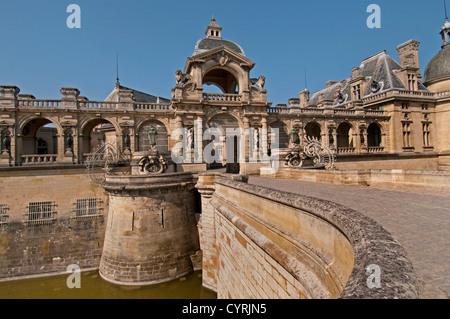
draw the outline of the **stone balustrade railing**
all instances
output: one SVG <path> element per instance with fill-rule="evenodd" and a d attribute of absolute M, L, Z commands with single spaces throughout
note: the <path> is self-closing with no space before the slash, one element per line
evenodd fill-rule
<path fill-rule="evenodd" d="M 449 97 L 450 95 L 450 91 L 442 91 L 444 92 L 440 92 L 436 93 L 436 96 L 440 98 L 447 97 Z"/>
<path fill-rule="evenodd" d="M 171 104 L 167 103 L 158 103 L 160 104 L 152 103 L 140 103 L 138 104 L 134 104 L 134 109 L 140 111 L 147 111 L 156 112 L 160 111 L 163 112 L 167 111 L 172 110 Z"/>
<path fill-rule="evenodd" d="M 356 149 L 353 147 L 339 147 L 337 151 L 338 154 L 351 154 L 355 153 Z"/>
<path fill-rule="evenodd" d="M 368 147 L 368 152 L 371 153 L 375 153 L 384 152 L 384 147 Z"/>
<path fill-rule="evenodd" d="M 203 98 L 205 101 L 214 102 L 240 102 L 241 100 L 241 95 L 237 94 L 219 94 L 209 93 L 205 93 L 203 94 Z"/>
<path fill-rule="evenodd" d="M 19 108 L 51 108 L 60 107 L 62 101 L 58 100 L 38 100 L 34 99 L 26 100 L 20 100 L 20 98 L 17 102 Z"/>
<path fill-rule="evenodd" d="M 79 108 L 82 109 L 93 109 L 112 110 L 119 109 L 119 103 L 114 102 L 94 101 L 89 101 L 85 102 L 79 102 Z"/>
<path fill-rule="evenodd" d="M 48 163 L 52 163 L 56 162 L 57 156 L 57 154 L 46 154 L 44 155 L 22 155 L 22 163 L 25 164 Z"/>

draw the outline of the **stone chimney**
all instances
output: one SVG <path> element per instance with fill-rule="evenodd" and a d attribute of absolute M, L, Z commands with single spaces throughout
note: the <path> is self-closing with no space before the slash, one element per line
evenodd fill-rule
<path fill-rule="evenodd" d="M 308 103 L 309 105 L 310 97 L 310 93 L 308 89 L 306 89 L 304 90 L 298 94 L 299 98 L 299 106 L 302 107 L 307 107 Z"/>
<path fill-rule="evenodd" d="M 399 56 L 400 61 L 400 65 L 404 68 L 410 68 L 419 69 L 419 59 L 418 48 L 420 44 L 420 42 L 416 40 L 410 40 L 398 46 L 397 49 Z"/>

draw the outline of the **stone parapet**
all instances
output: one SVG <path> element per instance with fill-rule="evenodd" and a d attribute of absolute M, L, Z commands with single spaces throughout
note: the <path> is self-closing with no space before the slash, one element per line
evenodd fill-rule
<path fill-rule="evenodd" d="M 203 253 L 209 255 L 210 268 L 215 267 L 214 278 L 218 298 L 367 298 L 371 299 L 392 298 L 419 298 L 417 283 L 414 271 L 405 251 L 391 235 L 373 220 L 357 212 L 334 203 L 309 197 L 276 191 L 229 179 L 221 178 L 215 181 L 215 192 L 209 203 L 210 211 L 214 218 L 214 238 L 209 238 L 209 246 L 202 247 Z M 381 271 L 381 285 L 375 288 L 369 284 L 371 272 L 367 272 L 368 267 L 378 267 Z"/>

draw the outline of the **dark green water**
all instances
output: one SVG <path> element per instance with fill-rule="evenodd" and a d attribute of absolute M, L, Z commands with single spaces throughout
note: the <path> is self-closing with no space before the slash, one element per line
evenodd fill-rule
<path fill-rule="evenodd" d="M 137 287 L 127 287 L 115 285 L 102 280 L 97 271 L 81 273 L 81 288 L 68 289 L 66 282 L 70 274 L 58 276 L 14 281 L 0 283 L 0 299 L 216 299 L 216 294 L 208 289 L 202 287 L 201 272 L 195 272 L 173 281 L 157 285 Z"/>

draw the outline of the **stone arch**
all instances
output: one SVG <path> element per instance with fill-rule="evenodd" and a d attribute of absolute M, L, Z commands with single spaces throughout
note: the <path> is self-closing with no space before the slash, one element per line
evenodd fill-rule
<path fill-rule="evenodd" d="M 213 143 L 213 148 L 212 155 L 222 160 L 222 163 L 213 163 L 209 165 L 209 168 L 221 167 L 225 164 L 229 173 L 239 173 L 239 158 L 244 150 L 241 149 L 242 143 L 242 131 L 238 130 L 242 128 L 240 121 L 234 114 L 223 112 L 213 112 L 208 118 L 206 125 L 207 129 L 219 129 L 219 132 L 215 132 L 221 137 L 217 140 L 215 134 L 213 139 L 209 140 L 208 144 Z M 231 132 L 226 130 L 229 129 L 234 130 Z M 228 140 L 231 136 L 232 141 Z"/>
<path fill-rule="evenodd" d="M 202 76 L 202 85 L 215 85 L 222 90 L 223 93 L 228 94 L 235 94 L 239 93 L 240 89 L 239 76 L 235 73 L 233 69 L 224 67 L 215 66 L 206 71 Z"/>
<path fill-rule="evenodd" d="M 116 145 L 118 141 L 117 138 L 121 131 L 118 125 L 112 120 L 99 117 L 100 118 L 90 118 L 83 122 L 80 128 L 80 150 L 82 155 L 92 153 L 96 148 L 100 146 L 102 142 L 107 142 Z"/>
<path fill-rule="evenodd" d="M 269 134 L 268 143 L 272 144 L 272 131 L 273 127 L 278 129 L 279 137 L 278 143 L 280 149 L 284 149 L 289 148 L 290 144 L 290 140 L 289 136 L 288 125 L 284 122 L 280 120 L 276 120 L 271 122 L 268 126 L 269 126 Z M 269 148 L 273 149 L 272 145 Z"/>
<path fill-rule="evenodd" d="M 58 152 L 58 139 L 61 135 L 61 128 L 58 122 L 46 117 L 33 117 L 25 119 L 19 126 L 19 130 L 21 139 L 21 148 L 18 152 L 22 155 L 37 155 L 52 154 L 56 155 Z"/>
<path fill-rule="evenodd" d="M 224 93 L 236 93 L 240 94 L 245 88 L 246 84 L 244 80 L 248 77 L 248 73 L 246 73 L 236 62 L 231 62 L 226 65 L 221 65 L 215 60 L 210 60 L 205 63 L 202 68 L 202 72 L 201 76 L 202 82 L 201 84 L 206 83 L 215 84 L 219 87 L 223 88 Z M 231 92 L 230 86 L 234 81 L 237 83 L 237 87 L 239 88 L 237 92 Z M 216 73 L 217 78 L 215 80 L 213 77 L 209 78 L 208 76 L 211 72 Z"/>
<path fill-rule="evenodd" d="M 321 140 L 322 128 L 320 124 L 318 122 L 314 121 L 311 121 L 307 123 L 304 128 L 304 133 L 305 137 L 313 137 L 319 139 L 317 140 Z"/>
<path fill-rule="evenodd" d="M 156 141 L 156 148 L 160 153 L 164 154 L 169 152 L 169 133 L 166 124 L 158 119 L 150 119 L 144 121 L 138 125 L 137 132 L 138 137 L 137 139 L 138 151 L 149 151 L 150 147 L 149 138 L 147 133 L 152 126 L 157 130 Z"/>
<path fill-rule="evenodd" d="M 348 122 L 346 121 L 342 121 L 337 128 L 337 147 L 340 148 L 350 148 L 354 147 L 353 134 L 354 127 Z"/>
<path fill-rule="evenodd" d="M 368 147 L 380 147 L 382 144 L 382 130 L 381 126 L 377 123 L 373 122 L 368 126 L 367 131 Z"/>

